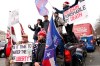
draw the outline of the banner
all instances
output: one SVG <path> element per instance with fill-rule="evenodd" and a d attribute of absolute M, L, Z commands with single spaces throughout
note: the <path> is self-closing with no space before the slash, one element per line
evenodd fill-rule
<path fill-rule="evenodd" d="M 15 11 L 9 11 L 9 25 L 13 25 L 19 22 L 19 14 L 17 10 L 13 10 Z"/>
<path fill-rule="evenodd" d="M 85 1 L 83 1 L 85 0 L 81 1 L 76 5 L 68 10 L 64 12 L 65 21 L 68 23 L 73 23 L 83 19 L 87 17 L 88 16 L 86 8 Z"/>
<path fill-rule="evenodd" d="M 32 62 L 32 46 L 33 48 L 32 43 L 27 43 L 29 44 L 23 44 L 13 45 L 12 49 L 13 59 L 14 62 Z"/>
<path fill-rule="evenodd" d="M 87 36 L 93 34 L 93 29 L 91 24 L 89 23 L 83 23 L 85 24 L 81 24 L 75 25 L 73 27 L 73 31 L 78 38 L 82 37 L 83 36 Z"/>

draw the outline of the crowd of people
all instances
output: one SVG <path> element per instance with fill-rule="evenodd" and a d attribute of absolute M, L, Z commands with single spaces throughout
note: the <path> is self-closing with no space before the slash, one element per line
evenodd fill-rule
<path fill-rule="evenodd" d="M 35 26 L 33 27 L 30 25 L 28 25 L 28 28 L 33 31 L 34 31 L 34 35 L 33 36 L 34 42 L 32 54 L 32 62 L 13 62 L 12 53 L 12 51 L 9 56 L 9 58 L 8 56 L 6 62 L 7 60 L 6 65 L 7 66 L 11 66 L 9 65 L 16 66 L 41 66 L 44 54 L 45 47 L 46 43 L 46 36 L 48 29 L 49 24 L 48 15 L 44 15 L 43 18 L 44 16 L 44 21 L 41 20 L 43 19 L 37 19 L 37 24 L 33 25 Z M 54 14 L 54 18 L 55 16 L 54 21 L 55 25 L 57 29 L 61 36 L 63 36 L 62 33 L 62 27 L 65 26 L 67 30 L 70 30 L 72 31 L 72 27 L 71 26 L 71 30 L 70 27 L 68 29 L 67 27 L 72 25 L 67 25 L 69 24 L 65 23 L 64 18 L 61 18 L 59 15 L 59 13 L 63 13 L 61 14 L 65 13 L 63 12 L 74 6 L 79 3 L 77 2 L 80 0 L 76 0 L 74 4 L 71 6 L 69 6 L 69 2 L 64 2 L 63 6 L 63 10 L 61 11 L 60 12 L 57 8 L 53 7 L 54 10 L 55 8 L 56 12 Z M 22 37 L 22 41 L 20 41 L 17 43 L 15 44 L 24 44 L 22 43 L 27 44 L 29 42 L 28 39 L 28 35 L 27 34 L 23 34 Z M 61 66 L 62 62 L 61 64 L 58 66 Z M 60 60 L 63 58 L 59 59 Z M 67 31 L 66 33 L 68 33 Z M 70 35 L 72 35 L 71 33 Z"/>

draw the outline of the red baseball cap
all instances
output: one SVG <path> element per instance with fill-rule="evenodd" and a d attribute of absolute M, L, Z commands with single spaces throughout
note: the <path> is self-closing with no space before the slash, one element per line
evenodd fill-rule
<path fill-rule="evenodd" d="M 38 32 L 38 36 L 42 35 L 42 36 L 46 37 L 46 31 L 44 30 L 42 30 Z"/>
<path fill-rule="evenodd" d="M 67 4 L 65 5 L 69 4 L 71 4 L 67 1 L 62 4 Z"/>

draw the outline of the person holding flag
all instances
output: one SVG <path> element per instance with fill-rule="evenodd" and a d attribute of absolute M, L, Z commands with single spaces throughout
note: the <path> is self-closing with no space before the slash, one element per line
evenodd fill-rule
<path fill-rule="evenodd" d="M 67 10 L 73 7 L 78 4 L 78 1 L 80 0 L 76 0 L 74 4 L 70 6 L 68 5 L 71 4 L 67 1 L 63 3 L 63 10 L 58 10 L 57 8 L 53 7 L 53 9 L 57 11 L 57 12 L 62 14 Z"/>

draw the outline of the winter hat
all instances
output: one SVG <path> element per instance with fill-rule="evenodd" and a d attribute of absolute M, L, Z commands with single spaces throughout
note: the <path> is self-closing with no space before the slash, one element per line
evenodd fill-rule
<path fill-rule="evenodd" d="M 46 31 L 44 30 L 42 30 L 38 32 L 38 36 L 42 35 L 42 36 L 46 37 Z"/>
<path fill-rule="evenodd" d="M 70 3 L 67 1 L 62 4 L 66 4 L 66 5 Z"/>

